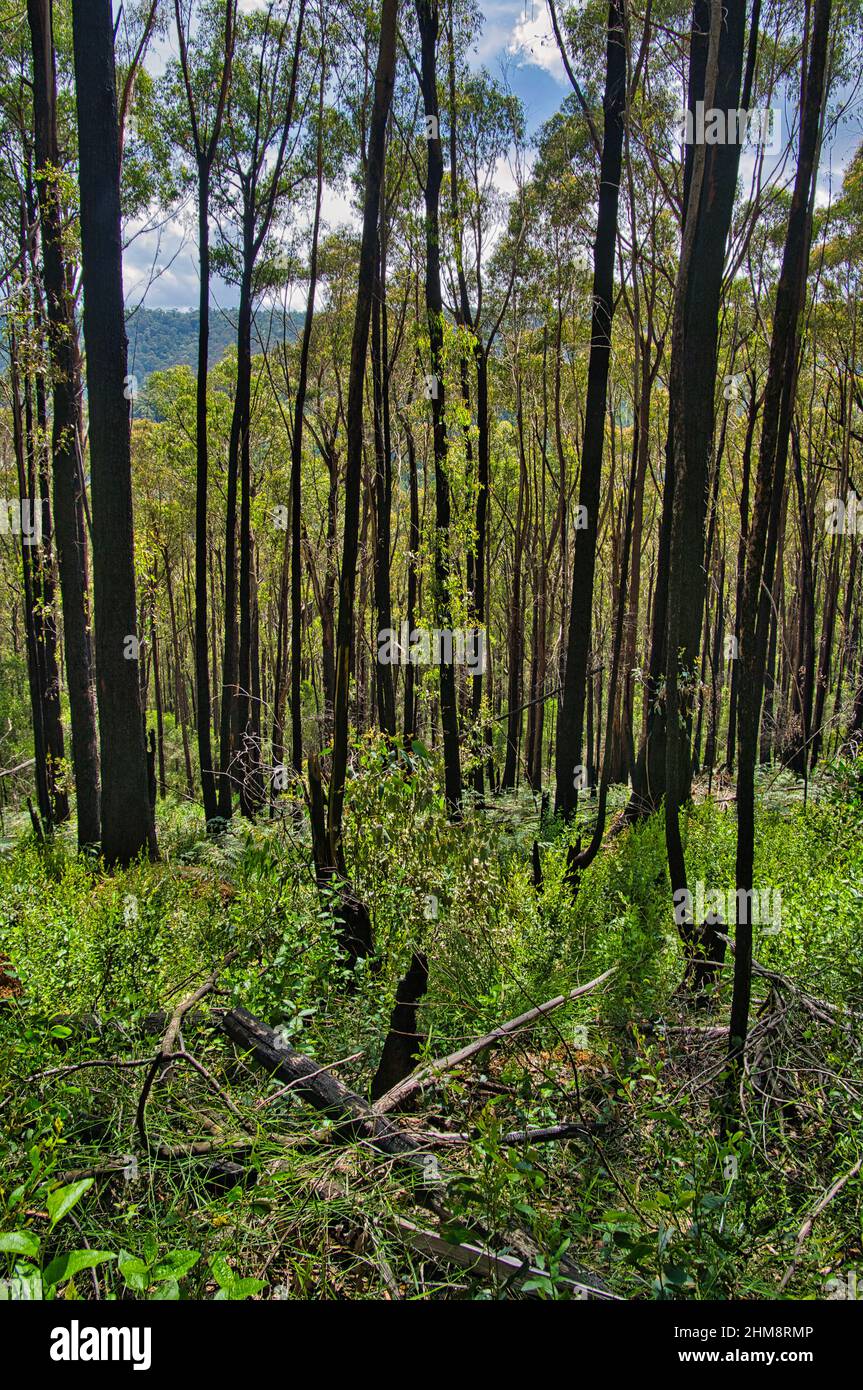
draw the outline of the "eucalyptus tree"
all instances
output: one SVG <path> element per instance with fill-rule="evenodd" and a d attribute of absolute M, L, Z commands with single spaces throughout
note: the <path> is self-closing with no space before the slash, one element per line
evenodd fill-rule
<path fill-rule="evenodd" d="M 441 275 L 440 201 L 444 172 L 437 71 L 440 12 L 437 0 L 416 0 L 416 16 L 420 42 L 420 80 L 426 126 L 425 227 L 425 300 L 429 347 L 427 390 L 431 410 L 435 472 L 435 542 L 434 546 L 435 618 L 442 630 L 452 632 L 452 607 L 449 589 L 452 563 L 451 550 L 451 506 L 450 483 L 447 471 L 447 439 L 445 415 L 444 320 Z M 462 794 L 458 712 L 452 643 L 449 652 L 441 652 L 439 677 L 446 801 L 451 815 L 458 815 Z"/>
<path fill-rule="evenodd" d="M 217 262 L 223 276 L 238 285 L 236 387 L 228 460 L 224 606 L 225 627 L 220 730 L 219 816 L 229 818 L 232 810 L 232 782 L 239 782 L 241 811 L 250 816 L 262 799 L 260 772 L 260 709 L 252 697 L 253 611 L 252 607 L 251 460 L 252 321 L 256 299 L 273 283 L 271 230 L 291 187 L 290 162 L 299 134 L 294 115 L 304 102 L 309 84 L 302 70 L 306 0 L 292 0 L 286 11 L 275 3 L 237 18 L 232 76 L 227 103 L 218 196 L 214 204 L 221 236 Z M 239 526 L 239 586 L 237 570 L 237 487 L 240 493 Z"/>
<path fill-rule="evenodd" d="M 77 108 L 82 269 L 84 302 L 83 326 L 87 361 L 89 439 L 93 524 L 93 564 L 97 684 L 101 762 L 101 848 L 107 863 L 127 863 L 143 851 L 157 854 L 153 813 L 149 797 L 143 713 L 139 672 L 131 478 L 130 425 L 123 293 L 119 145 L 111 0 L 73 0 L 73 35 Z"/>
<path fill-rule="evenodd" d="M 556 755 L 556 809 L 569 818 L 577 809 L 585 692 L 592 614 L 607 393 L 614 300 L 614 272 L 627 88 L 626 38 L 622 6 L 618 0 L 611 0 L 608 10 L 606 68 L 593 278 L 590 353 L 579 487 L 579 515 L 587 523 L 576 531 L 566 662 L 562 698 L 559 708 Z"/>
<path fill-rule="evenodd" d="M 676 903 L 686 900 L 687 876 L 679 819 L 680 806 L 689 799 L 692 773 L 690 751 L 697 663 L 705 595 L 705 528 L 711 470 L 714 464 L 714 417 L 719 309 L 741 149 L 739 137 L 721 142 L 688 144 L 684 174 L 685 210 L 672 330 L 669 441 L 665 489 L 673 493 L 669 539 L 665 652 L 666 759 L 665 782 L 666 838 L 671 885 Z M 700 100 L 705 110 L 723 114 L 730 133 L 742 93 L 746 0 L 731 0 L 723 7 L 718 0 L 695 0 L 690 47 L 689 108 L 695 111 Z M 685 921 L 685 941 L 695 952 L 715 954 L 721 948 L 709 931 L 703 941 L 702 925 Z"/>
<path fill-rule="evenodd" d="M 237 9 L 236 0 L 219 0 L 216 4 L 175 1 L 174 9 L 179 52 L 179 65 L 188 118 L 179 120 L 183 146 L 189 146 L 196 165 L 199 281 L 196 417 L 197 479 L 195 510 L 195 653 L 197 733 L 203 807 L 208 824 L 216 817 L 218 808 L 212 749 L 212 716 L 208 661 L 208 600 L 207 589 L 208 491 L 207 382 L 209 351 L 210 277 L 210 203 L 212 170 L 217 154 L 231 78 Z M 168 83 L 177 75 L 168 73 Z"/>
<path fill-rule="evenodd" d="M 738 709 L 737 841 L 736 856 L 737 916 L 735 936 L 734 984 L 729 1029 L 728 1111 L 731 1123 L 737 1113 L 739 1082 L 747 1036 L 752 974 L 753 938 L 752 898 L 755 839 L 755 774 L 774 573 L 799 361 L 799 320 L 804 306 L 812 230 L 812 207 L 828 86 L 827 71 L 832 0 L 814 0 L 812 23 L 801 56 L 802 75 L 798 157 L 773 317 L 754 503 L 747 545 L 740 651 L 741 664 Z"/>
<path fill-rule="evenodd" d="M 342 561 L 340 574 L 333 717 L 333 749 L 327 813 L 327 848 L 331 865 L 344 868 L 342 822 L 348 758 L 350 658 L 353 635 L 363 453 L 363 397 L 372 302 L 381 193 L 384 171 L 386 128 L 395 81 L 396 63 L 397 0 L 383 0 L 380 18 L 378 55 L 368 132 L 363 213 L 355 314 L 351 347 L 346 424 L 347 459 L 344 496 Z"/>
<path fill-rule="evenodd" d="M 523 232 L 523 216 L 519 205 L 511 210 L 495 184 L 502 162 L 509 157 L 517 162 L 524 137 L 524 116 L 520 101 L 484 69 L 475 72 L 468 66 L 466 50 L 482 19 L 474 3 L 458 7 L 450 0 L 446 19 L 447 75 L 444 107 L 448 130 L 449 180 L 445 188 L 445 225 L 449 232 L 450 255 L 446 264 L 454 323 L 466 334 L 476 379 L 474 401 L 463 361 L 461 376 L 463 404 L 475 421 L 476 439 L 473 533 L 466 560 L 469 621 L 484 630 L 487 619 L 486 575 L 490 484 L 490 432 L 489 361 L 512 291 L 519 264 L 519 245 Z M 509 273 L 496 293 L 489 294 L 487 264 L 508 210 L 511 214 L 509 228 Z M 484 671 L 478 669 L 472 676 L 471 717 L 475 732 L 479 734 L 482 712 Z M 475 759 L 472 781 L 475 794 L 482 796 L 484 784 L 483 759 Z"/>

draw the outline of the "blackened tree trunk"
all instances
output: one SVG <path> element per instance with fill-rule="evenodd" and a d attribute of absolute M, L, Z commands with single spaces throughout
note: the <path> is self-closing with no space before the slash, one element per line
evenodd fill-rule
<path fill-rule="evenodd" d="M 46 303 L 53 404 L 52 449 L 53 525 L 63 609 L 64 648 L 69 699 L 79 847 L 96 844 L 100 837 L 99 772 L 93 664 L 88 593 L 88 553 L 81 479 L 77 336 L 73 307 L 68 289 L 71 278 L 65 257 L 62 236 L 63 215 L 58 182 L 47 171 L 59 168 L 56 121 L 56 63 L 53 41 L 51 0 L 27 0 L 33 57 L 35 154 L 42 251 L 42 272 Z"/>
<path fill-rule="evenodd" d="M 427 166 L 425 196 L 426 264 L 425 292 L 430 354 L 429 392 L 432 416 L 435 469 L 435 513 L 436 527 L 434 565 L 436 617 L 441 630 L 452 631 L 449 585 L 451 571 L 450 538 L 451 510 L 447 458 L 443 348 L 444 330 L 440 264 L 440 196 L 444 170 L 437 87 L 437 44 L 439 28 L 439 8 L 436 0 L 415 0 L 421 47 L 420 75 L 427 131 Z M 442 655 L 439 669 L 440 699 L 446 800 L 450 815 L 458 815 L 462 793 L 455 673 L 451 649 L 449 661 Z"/>
<path fill-rule="evenodd" d="M 37 620 L 39 602 L 38 575 L 33 546 L 41 544 L 41 526 L 39 504 L 33 485 L 32 474 L 27 465 L 21 402 L 17 339 L 13 326 L 9 336 L 9 371 L 12 403 L 13 442 L 18 480 L 20 515 L 22 582 L 28 681 L 33 729 L 34 768 L 38 810 L 45 828 L 50 831 L 53 826 L 53 809 L 49 786 L 44 685 Z"/>
<path fill-rule="evenodd" d="M 591 337 L 578 503 L 587 524 L 576 531 L 564 685 L 558 720 L 556 759 L 556 810 L 568 818 L 575 814 L 578 798 L 576 769 L 581 759 L 585 693 L 590 642 L 608 378 L 611 346 L 615 259 L 626 96 L 626 52 L 622 0 L 610 0 L 607 25 L 607 48 L 603 138 L 594 261 Z"/>
<path fill-rule="evenodd" d="M 303 756 L 302 741 L 301 665 L 302 649 L 302 603 L 301 599 L 302 565 L 301 537 L 302 523 L 302 445 L 309 356 L 314 315 L 314 305 L 318 274 L 318 249 L 323 182 L 323 101 L 326 75 L 321 65 L 318 117 L 316 195 L 309 268 L 308 293 L 301 344 L 294 412 L 290 484 L 291 494 L 291 700 L 292 761 L 295 771 L 301 773 Z"/>
<path fill-rule="evenodd" d="M 332 864 L 343 864 L 342 839 L 342 817 L 348 757 L 350 658 L 354 627 L 354 605 L 359 535 L 363 445 L 363 394 L 372 297 L 375 280 L 375 259 L 383 172 L 386 125 L 394 88 L 396 55 L 397 0 L 382 0 L 379 47 L 368 146 L 357 295 L 351 353 L 346 436 L 347 441 L 342 564 L 340 573 L 333 722 L 333 754 L 328 806 L 327 833 Z"/>
<path fill-rule="evenodd" d="M 626 814 L 631 818 L 658 807 L 664 794 L 666 771 L 666 712 L 663 688 L 666 659 L 668 592 L 675 481 L 675 457 L 673 445 L 673 425 L 670 419 L 666 441 L 662 507 L 650 629 L 650 651 L 644 697 L 644 733 L 636 762 L 632 796 Z M 694 0 L 690 47 L 687 110 L 694 117 L 698 101 L 704 101 L 710 24 L 710 0 Z M 682 217 L 685 225 L 688 212 L 696 147 L 688 143 L 685 148 Z M 672 371 L 674 371 L 675 346 L 672 342 Z"/>
<path fill-rule="evenodd" d="M 416 451 L 415 443 L 409 422 L 403 421 L 408 460 L 409 482 L 409 526 L 407 572 L 407 606 L 406 617 L 409 635 L 413 629 L 416 611 L 418 582 L 417 573 L 420 542 L 419 504 Z M 416 734 L 416 667 L 411 661 L 405 666 L 404 681 L 403 728 L 405 747 L 409 751 Z"/>
<path fill-rule="evenodd" d="M 746 550 L 749 521 L 749 504 L 752 451 L 756 424 L 760 407 L 760 399 L 756 394 L 756 379 L 754 369 L 748 378 L 748 407 L 747 424 L 742 459 L 742 474 L 739 509 L 740 523 L 740 533 L 738 543 L 733 637 L 736 645 L 732 650 L 729 698 L 729 719 L 726 746 L 726 766 L 729 772 L 733 769 L 736 749 L 736 719 L 738 680 L 737 650 L 740 638 L 740 619 L 742 611 Z"/>
<path fill-rule="evenodd" d="M 236 0 L 227 0 L 225 8 L 224 54 L 219 92 L 209 134 L 201 128 L 202 113 L 197 108 L 189 66 L 187 41 L 179 0 L 175 0 L 175 13 L 184 83 L 197 164 L 198 194 L 199 298 L 199 325 L 196 388 L 196 502 L 195 525 L 195 656 L 197 737 L 204 813 L 209 824 L 219 812 L 212 749 L 212 713 L 208 663 L 207 524 L 208 478 L 207 396 L 210 276 L 209 206 L 211 173 L 221 130 L 231 71 L 234 45 Z"/>
<path fill-rule="evenodd" d="M 783 761 L 800 777 L 806 777 L 812 717 L 815 673 L 815 635 L 816 613 L 815 572 L 809 511 L 803 474 L 799 434 L 792 421 L 791 446 L 798 505 L 800 537 L 796 655 L 792 670 L 791 699 L 792 724 L 783 754 Z"/>
<path fill-rule="evenodd" d="M 389 435 L 389 378 L 386 343 L 386 225 L 383 213 L 386 200 L 382 199 L 376 262 L 376 291 L 372 308 L 371 355 L 373 390 L 374 450 L 375 544 L 373 582 L 379 634 L 392 628 L 390 567 L 392 494 L 392 465 Z M 394 739 L 396 731 L 395 694 L 392 664 L 379 662 L 376 667 L 376 686 L 378 721 L 381 732 Z"/>
<path fill-rule="evenodd" d="M 73 0 L 73 39 L 77 102 L 84 314 L 83 323 L 87 360 L 97 686 L 101 761 L 101 844 L 106 863 L 128 863 L 145 849 L 155 858 L 157 851 L 154 820 L 148 792 L 147 765 L 139 675 L 134 562 L 129 401 L 126 394 L 127 343 L 124 320 L 119 149 L 111 3 L 107 0 Z"/>
<path fill-rule="evenodd" d="M 689 799 L 691 786 L 691 741 L 698 654 L 705 600 L 705 529 L 713 448 L 715 386 L 720 303 L 727 239 L 733 211 L 740 147 L 738 142 L 695 146 L 674 308 L 670 397 L 671 472 L 674 479 L 667 602 L 666 659 L 666 761 L 665 780 L 666 842 L 672 891 L 676 905 L 687 900 L 676 895 L 687 892 L 686 869 L 679 823 L 679 807 Z M 732 113 L 738 106 L 743 71 L 745 0 L 711 0 L 704 106 Z M 702 945 L 702 932 L 687 919 L 677 922 L 693 960 Z M 696 962 L 689 978 L 700 987 L 704 974 Z"/>
<path fill-rule="evenodd" d="M 797 382 L 799 321 L 804 302 L 811 238 L 811 200 L 826 93 L 826 70 L 831 0 L 816 0 L 802 103 L 798 161 L 774 310 L 754 507 L 748 542 L 740 655 L 740 687 L 738 707 L 737 848 L 736 861 L 737 911 L 733 992 L 729 1030 L 729 1063 L 726 1126 L 734 1126 L 739 1106 L 738 1092 L 748 1028 L 752 969 L 752 915 L 749 910 L 754 870 L 755 767 L 777 545 L 781 519 L 788 447 Z"/>
<path fill-rule="evenodd" d="M 524 436 L 524 418 L 522 385 L 520 377 L 516 380 L 516 413 L 519 459 L 519 484 L 515 528 L 513 534 L 512 573 L 507 640 L 507 693 L 506 752 L 500 788 L 502 792 L 511 790 L 516 786 L 519 746 L 521 736 L 524 642 L 524 581 L 522 567 L 526 539 L 527 471 Z"/>

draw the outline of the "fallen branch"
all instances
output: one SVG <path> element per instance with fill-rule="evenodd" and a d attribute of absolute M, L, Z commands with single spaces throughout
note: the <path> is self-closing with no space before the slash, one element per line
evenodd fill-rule
<path fill-rule="evenodd" d="M 136 1127 L 143 1145 L 148 1146 L 145 1119 L 146 1108 L 150 1093 L 158 1073 L 164 1074 L 164 1070 L 174 1059 L 190 1062 L 227 1103 L 236 1116 L 240 1113 L 203 1066 L 182 1048 L 178 1053 L 174 1050 L 185 1015 L 203 998 L 214 989 L 221 972 L 239 953 L 233 950 L 225 956 L 221 966 L 208 977 L 196 990 L 184 997 L 172 1014 L 158 1051 L 152 1061 L 141 1091 L 136 1112 Z M 160 1145 L 161 1156 L 175 1156 Z"/>
<path fill-rule="evenodd" d="M 548 1279 L 550 1273 L 514 1256 L 494 1253 L 467 1242 L 453 1243 L 400 1217 L 395 1217 L 392 1224 L 407 1245 L 420 1253 L 436 1259 L 454 1263 L 467 1270 L 490 1277 L 502 1277 L 509 1281 L 525 1279 Z M 555 1280 L 570 1289 L 580 1298 L 622 1302 L 619 1296 L 595 1285 L 586 1284 L 566 1276 L 558 1275 Z"/>
<path fill-rule="evenodd" d="M 221 1025 L 226 1034 L 244 1051 L 251 1053 L 255 1061 L 272 1075 L 287 1083 L 304 1100 L 317 1110 L 345 1123 L 345 1132 L 369 1141 L 379 1152 L 407 1162 L 420 1172 L 425 1173 L 425 1164 L 418 1142 L 392 1122 L 378 1115 L 363 1097 L 347 1088 L 329 1069 L 322 1067 L 311 1058 L 294 1050 L 272 1029 L 240 1006 L 222 1016 Z"/>
<path fill-rule="evenodd" d="M 779 1287 L 779 1292 L 783 1291 L 795 1272 L 806 1241 L 811 1233 L 815 1220 L 851 1179 L 859 1173 L 863 1164 L 863 1154 L 850 1169 L 835 1182 L 803 1223 L 798 1233 L 794 1254 L 791 1263 L 785 1273 Z"/>
<path fill-rule="evenodd" d="M 556 1125 L 531 1129 L 515 1130 L 501 1136 L 498 1142 L 505 1147 L 514 1147 L 524 1144 L 544 1143 L 575 1138 L 587 1138 L 591 1136 L 584 1125 L 572 1123 L 561 1123 Z M 431 1130 L 424 1130 L 423 1137 L 434 1144 L 466 1145 L 472 1142 L 471 1136 L 463 1133 Z"/>
<path fill-rule="evenodd" d="M 240 1006 L 222 1016 L 221 1026 L 231 1039 L 273 1075 L 293 1085 L 300 1096 L 316 1109 L 344 1122 L 334 1133 L 334 1137 L 350 1136 L 368 1144 L 378 1152 L 411 1167 L 421 1179 L 414 1196 L 443 1220 L 451 1219 L 442 1199 L 448 1182 L 424 1144 L 384 1116 L 313 1059 L 294 1050 L 271 1029 Z M 525 1268 L 534 1269 L 527 1256 L 523 1265 L 516 1259 L 507 1268 L 508 1276 Z M 508 1232 L 508 1240 L 516 1246 L 523 1242 L 518 1232 Z M 480 1238 L 486 1239 L 486 1232 L 479 1231 Z M 593 985 L 582 987 L 582 993 Z M 547 1011 L 549 1005 L 539 1007 Z"/>
<path fill-rule="evenodd" d="M 423 1067 L 395 1086 L 376 1101 L 374 1111 L 380 1115 L 400 1107 L 411 1097 L 438 1084 L 443 1075 L 498 1042 L 526 1027 L 559 1007 L 592 991 L 612 976 L 618 967 L 612 967 L 597 978 L 565 994 L 557 996 L 505 1023 L 460 1049 Z"/>

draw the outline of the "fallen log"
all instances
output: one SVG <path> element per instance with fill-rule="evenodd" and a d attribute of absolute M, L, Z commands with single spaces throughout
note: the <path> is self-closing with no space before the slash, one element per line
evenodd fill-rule
<path fill-rule="evenodd" d="M 291 1084 L 293 1090 L 314 1108 L 342 1122 L 342 1132 L 368 1141 L 379 1152 L 407 1163 L 425 1178 L 428 1171 L 428 1161 L 418 1142 L 391 1121 L 377 1114 L 365 1099 L 345 1086 L 332 1072 L 321 1067 L 314 1059 L 294 1050 L 274 1030 L 254 1017 L 243 1007 L 239 1006 L 222 1016 L 221 1027 L 234 1043 L 253 1056 L 258 1064 L 279 1080 Z"/>
<path fill-rule="evenodd" d="M 588 993 L 603 983 L 615 973 L 616 967 L 612 967 L 599 977 L 565 994 L 557 996 L 512 1019 L 460 1049 L 421 1068 L 375 1101 L 374 1110 L 379 1116 L 399 1107 L 414 1095 L 437 1085 L 443 1075 L 496 1043 L 538 1020 L 559 1007 Z"/>
<path fill-rule="evenodd" d="M 335 1136 L 351 1136 L 367 1142 L 378 1152 L 410 1167 L 420 1180 L 415 1190 L 416 1198 L 440 1218 L 450 1219 L 442 1198 L 448 1186 L 436 1160 L 422 1143 L 385 1116 L 377 1114 L 364 1098 L 344 1085 L 330 1070 L 318 1064 L 314 1059 L 296 1051 L 277 1033 L 240 1006 L 221 1016 L 220 1026 L 231 1040 L 273 1076 L 287 1084 L 313 1108 L 341 1122 Z M 511 1262 L 510 1276 L 523 1277 L 526 1268 L 535 1273 L 529 1254 L 521 1261 L 509 1256 L 499 1257 Z M 506 1237 L 516 1248 L 523 1243 L 520 1233 L 513 1231 Z M 585 1285 L 592 1296 L 609 1296 L 605 1290 Z M 597 984 L 598 980 L 577 992 L 583 992 Z M 487 1234 L 480 1229 L 477 1234 L 484 1240 Z"/>

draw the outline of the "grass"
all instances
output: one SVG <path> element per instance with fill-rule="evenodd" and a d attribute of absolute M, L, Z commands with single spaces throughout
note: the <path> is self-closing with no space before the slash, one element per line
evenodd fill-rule
<path fill-rule="evenodd" d="M 395 764 L 370 740 L 359 750 L 348 796 L 348 864 L 371 913 L 379 957 L 349 981 L 336 944 L 332 913 L 313 883 L 307 826 L 298 809 L 206 841 L 197 809 L 169 801 L 159 807 L 161 862 L 112 873 L 75 856 L 66 830 L 42 847 L 17 826 L 0 853 L 0 1160 L 0 1233 L 7 1280 L 52 1270 L 46 1296 L 415 1298 L 570 1297 L 572 1268 L 591 1271 L 625 1298 L 823 1297 L 862 1265 L 860 1184 L 851 1179 L 823 1211 L 795 1260 L 797 1230 L 833 1182 L 853 1166 L 863 1146 L 859 1077 L 863 1004 L 863 846 L 859 768 L 835 763 L 802 801 L 765 784 L 759 805 L 756 881 L 782 895 L 782 929 L 757 939 L 756 958 L 790 985 L 756 979 L 753 1042 L 741 1133 L 720 1146 L 716 1114 L 730 986 L 726 971 L 711 1013 L 694 1013 L 678 990 L 684 966 L 670 907 L 661 816 L 613 839 L 585 876 L 575 902 L 564 880 L 567 834 L 552 823 L 542 829 L 543 887 L 532 886 L 530 848 L 539 831 L 536 801 L 523 794 L 449 824 L 433 764 L 421 754 Z M 546 998 L 618 966 L 612 982 L 455 1074 L 400 1123 L 426 1138 L 444 1174 L 451 1241 L 482 1227 L 493 1249 L 506 1250 L 516 1227 L 543 1274 L 520 1286 L 432 1261 L 406 1245 L 397 1218 L 434 1226 L 409 1173 L 334 1133 L 295 1096 L 260 1105 L 279 1085 L 243 1061 L 218 1028 L 218 1010 L 240 1002 L 356 1090 L 366 1093 L 386 1034 L 397 981 L 418 944 L 429 956 L 430 982 L 421 1010 L 426 1056 L 439 1056 Z M 135 1120 L 143 1076 L 160 1040 L 147 1016 L 172 1008 L 230 953 L 237 955 L 182 1036 L 211 1079 L 178 1062 L 151 1095 L 143 1144 Z M 690 810 L 685 831 L 689 876 L 714 888 L 734 887 L 734 807 L 705 798 Z M 506 1133 L 564 1122 L 581 1124 L 583 1137 L 552 1144 L 506 1144 Z M 210 1154 L 161 1160 L 158 1143 L 184 1149 L 204 1139 L 215 1146 Z M 51 1261 L 89 1249 L 91 1267 L 58 1266 Z M 82 1187 L 66 1214 L 54 1219 L 61 1191 Z M 820 1021 L 804 1002 L 810 995 L 833 1006 Z"/>

